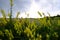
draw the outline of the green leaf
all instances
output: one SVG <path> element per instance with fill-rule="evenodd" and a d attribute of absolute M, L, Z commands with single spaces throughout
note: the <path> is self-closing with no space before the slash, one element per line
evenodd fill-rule
<path fill-rule="evenodd" d="M 1 11 L 3 18 L 6 18 L 6 15 L 4 10 L 1 10 Z"/>
<path fill-rule="evenodd" d="M 10 5 L 13 6 L 13 0 L 10 0 Z"/>
<path fill-rule="evenodd" d="M 19 11 L 16 16 L 17 19 L 20 13 Z"/>
<path fill-rule="evenodd" d="M 38 14 L 42 17 L 42 15 L 38 10 Z"/>

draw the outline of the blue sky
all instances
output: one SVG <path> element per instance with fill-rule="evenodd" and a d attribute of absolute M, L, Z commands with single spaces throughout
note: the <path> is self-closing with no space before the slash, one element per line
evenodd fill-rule
<path fill-rule="evenodd" d="M 51 16 L 54 16 L 60 13 L 60 0 L 14 0 L 13 13 L 14 18 L 19 10 L 20 13 L 21 11 L 21 15 L 18 17 L 26 17 L 25 12 L 28 13 L 29 13 L 30 16 L 28 17 L 32 18 L 30 17 L 34 18 L 38 18 L 39 16 L 37 13 L 37 11 L 44 12 L 47 16 L 47 12 L 49 12 Z M 9 0 L 0 0 L 0 9 L 4 9 L 6 12 L 7 14 L 10 8 L 9 1 Z M 0 15 L 1 17 L 1 13 Z"/>

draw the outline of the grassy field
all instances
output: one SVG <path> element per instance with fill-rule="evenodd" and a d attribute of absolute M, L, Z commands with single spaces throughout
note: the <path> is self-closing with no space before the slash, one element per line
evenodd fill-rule
<path fill-rule="evenodd" d="M 12 22 L 8 20 L 10 19 L 8 18 L 9 19 L 5 18 L 0 18 L 0 39 L 5 40 L 60 40 L 60 17 L 46 17 L 42 18 L 36 18 L 38 19 L 27 18 L 23 19 L 25 18 L 18 19 L 20 18 L 16 19 L 17 18 L 12 19 Z"/>
<path fill-rule="evenodd" d="M 10 14 L 8 11 L 8 16 L 6 16 L 6 14 L 4 10 L 0 10 L 1 13 L 3 17 L 1 18 L 0 19 L 0 40 L 60 40 L 60 16 L 59 15 L 57 16 L 51 17 L 49 13 L 48 12 L 49 16 L 47 18 L 44 13 L 42 13 L 38 12 L 38 13 L 40 16 L 41 17 L 42 17 L 43 14 L 44 18 L 22 18 L 18 18 L 19 14 L 19 11 L 17 14 L 16 18 L 12 18 L 12 13 L 13 15 L 12 10 L 13 4 L 13 0 L 10 0 L 10 8 L 11 6 L 10 10 Z M 29 16 L 28 14 L 27 17 Z M 7 18 L 8 17 L 10 18 Z"/>

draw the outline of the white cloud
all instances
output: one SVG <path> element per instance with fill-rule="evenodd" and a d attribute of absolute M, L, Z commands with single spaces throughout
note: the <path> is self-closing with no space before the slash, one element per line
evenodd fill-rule
<path fill-rule="evenodd" d="M 60 9 L 58 8 L 59 5 L 56 4 L 59 4 L 58 2 L 59 2 L 59 0 L 39 0 L 37 1 L 37 0 L 31 0 L 31 5 L 28 11 L 26 12 L 29 13 L 29 17 L 31 17 L 31 18 L 39 18 L 40 16 L 38 15 L 37 11 L 41 11 L 44 12 L 47 15 L 47 12 L 49 12 L 51 16 L 54 16 L 60 13 Z M 57 6 L 56 5 L 57 5 Z M 58 9 L 59 9 L 59 10 Z M 25 16 L 24 17 L 25 17 Z"/>

